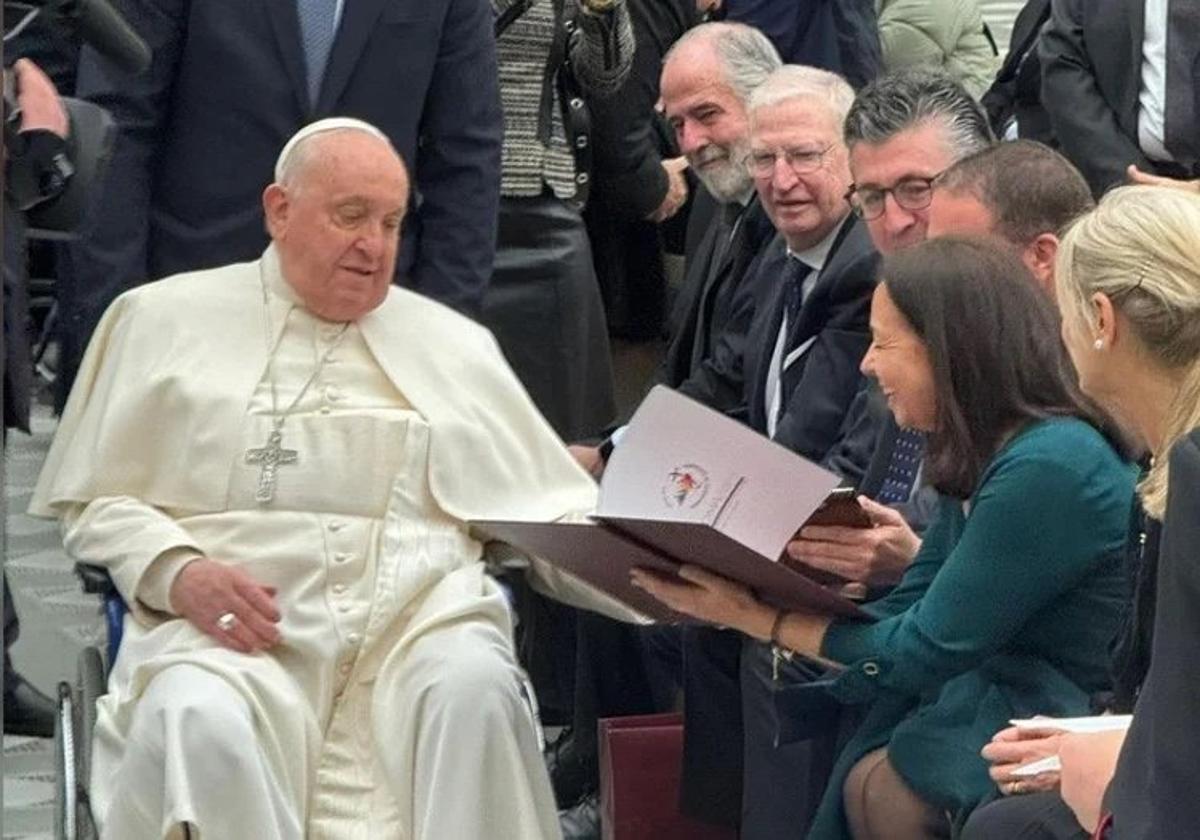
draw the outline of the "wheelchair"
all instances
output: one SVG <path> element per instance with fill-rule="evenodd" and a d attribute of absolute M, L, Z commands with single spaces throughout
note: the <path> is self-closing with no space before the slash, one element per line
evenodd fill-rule
<path fill-rule="evenodd" d="M 107 675 L 119 649 L 127 607 L 105 568 L 77 562 L 73 568 L 81 583 L 83 592 L 100 596 L 107 639 L 103 651 L 97 646 L 86 647 L 79 655 L 76 683 L 60 682 L 57 689 L 58 706 L 54 741 L 56 792 L 54 815 L 54 840 L 98 840 L 99 836 L 93 816 L 88 790 L 91 770 L 92 737 L 96 718 L 96 702 L 107 692 Z M 531 682 L 525 677 L 520 689 L 536 733 L 540 751 L 546 746 L 537 699 Z M 510 584 L 504 581 L 504 573 L 522 568 L 522 562 L 510 557 L 496 564 L 494 573 L 512 609 L 514 605 L 514 595 Z"/>
<path fill-rule="evenodd" d="M 90 808 L 88 789 L 91 767 L 91 750 L 97 700 L 106 692 L 107 668 L 115 659 L 120 644 L 126 607 L 105 569 L 80 563 L 74 567 L 84 592 L 100 596 L 107 636 L 104 652 L 92 645 L 80 652 L 76 683 L 60 682 L 57 691 L 58 704 L 54 743 L 56 779 L 56 797 L 54 813 L 54 840 L 97 840 L 98 835 Z"/>

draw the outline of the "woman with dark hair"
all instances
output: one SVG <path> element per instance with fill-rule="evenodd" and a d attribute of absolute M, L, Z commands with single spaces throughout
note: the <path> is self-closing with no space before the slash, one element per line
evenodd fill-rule
<path fill-rule="evenodd" d="M 1108 419 L 1079 391 L 1052 306 L 1012 250 L 985 240 L 944 238 L 887 257 L 871 310 L 872 344 L 861 366 L 877 379 L 899 423 L 929 434 L 925 479 L 946 496 L 913 564 L 892 594 L 865 607 L 874 623 L 772 609 L 750 591 L 691 566 L 681 568 L 678 581 L 635 571 L 635 582 L 678 611 L 738 630 L 804 656 L 846 666 L 828 689 L 839 702 L 863 706 L 863 722 L 844 748 L 809 839 L 902 840 L 949 837 L 976 805 L 996 792 L 980 750 L 1008 719 L 1039 714 L 1067 716 L 1087 713 L 1091 693 L 1107 687 L 1107 646 L 1117 628 L 1126 596 L 1121 561 L 1136 474 L 1107 435 Z"/>

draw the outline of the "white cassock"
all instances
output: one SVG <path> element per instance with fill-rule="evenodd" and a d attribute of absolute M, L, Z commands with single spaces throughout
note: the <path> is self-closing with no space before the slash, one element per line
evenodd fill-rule
<path fill-rule="evenodd" d="M 558 838 L 557 815 L 513 654 L 508 606 L 480 561 L 482 547 L 467 534 L 462 521 L 477 517 L 561 518 L 590 511 L 596 490 L 528 400 L 485 330 L 431 301 L 394 288 L 385 303 L 338 337 L 340 325 L 323 322 L 298 305 L 269 248 L 261 261 L 176 277 L 134 290 L 116 301 L 97 330 L 31 504 L 31 512 L 62 518 L 67 551 L 81 560 L 106 566 L 132 610 L 98 715 L 91 791 L 104 838 L 154 840 L 176 836 L 179 823 L 193 823 L 203 840 L 301 838 L 448 840 Z M 170 610 L 167 593 L 177 568 L 200 554 L 238 567 L 278 591 L 282 643 L 268 652 L 248 656 L 225 648 Z M 246 451 L 264 445 L 271 429 L 272 406 L 261 283 L 268 286 L 278 410 L 290 406 L 322 355 L 336 342 L 328 362 L 283 424 L 283 445 L 298 452 L 297 463 L 280 466 L 273 502 L 255 502 L 260 467 L 246 463 Z M 535 560 L 539 588 L 561 599 L 631 621 L 637 618 L 615 602 Z"/>

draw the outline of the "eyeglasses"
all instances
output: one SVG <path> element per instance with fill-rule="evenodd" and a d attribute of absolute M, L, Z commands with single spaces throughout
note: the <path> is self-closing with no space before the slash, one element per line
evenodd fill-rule
<path fill-rule="evenodd" d="M 891 194 L 896 203 L 902 208 L 908 210 L 919 210 L 928 207 L 931 203 L 934 183 L 940 174 L 927 178 L 914 177 L 904 179 L 889 188 L 860 187 L 855 185 L 845 196 L 855 214 L 865 220 L 872 220 L 884 214 L 887 194 Z"/>
<path fill-rule="evenodd" d="M 774 172 L 777 160 L 781 157 L 796 175 L 811 173 L 820 168 L 824 156 L 832 149 L 832 144 L 820 150 L 794 148 L 777 151 L 767 151 L 753 152 L 744 159 L 743 164 L 748 172 L 755 177 L 768 177 Z"/>

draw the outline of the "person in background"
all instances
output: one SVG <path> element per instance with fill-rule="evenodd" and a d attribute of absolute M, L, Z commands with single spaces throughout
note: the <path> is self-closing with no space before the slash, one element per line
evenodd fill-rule
<path fill-rule="evenodd" d="M 660 98 L 660 79 L 664 55 L 681 35 L 701 20 L 694 0 L 627 0 L 637 46 L 631 74 L 617 94 L 592 101 L 594 168 L 588 206 L 584 209 L 597 277 L 603 296 L 610 335 L 636 341 L 661 339 L 665 326 L 666 280 L 663 253 L 673 232 L 682 231 L 689 194 L 686 158 L 680 155 L 667 123 L 655 107 Z M 662 225 L 672 221 L 669 231 Z"/>
<path fill-rule="evenodd" d="M 58 338 L 61 346 L 57 406 L 61 409 L 93 329 L 110 302 L 124 290 L 168 275 L 257 258 L 267 242 L 259 196 L 270 181 L 274 159 L 289 136 L 307 122 L 334 114 L 362 118 L 382 128 L 414 170 L 416 201 L 397 264 L 397 281 L 472 316 L 478 313 L 494 259 L 503 126 L 498 85 L 493 16 L 487 0 L 402 0 L 340 3 L 312 0 L 227 4 L 114 0 L 113 5 L 154 52 L 150 69 L 139 77 L 125 73 L 87 47 L 82 50 L 75 94 L 110 111 L 120 130 L 106 179 L 93 204 L 91 221 L 60 261 Z"/>
<path fill-rule="evenodd" d="M 879 30 L 884 70 L 890 72 L 912 67 L 929 67 L 941 70 L 961 84 L 975 98 L 980 98 L 992 82 L 1000 65 L 995 43 L 983 20 L 979 0 L 876 0 Z"/>
<path fill-rule="evenodd" d="M 6 441 L 9 428 L 28 432 L 32 397 L 32 368 L 29 351 L 30 343 L 27 283 L 26 243 L 24 217 L 5 191 L 3 209 L 3 436 Z M 50 738 L 54 735 L 55 703 L 14 669 L 10 652 L 20 633 L 20 623 L 5 570 L 2 583 L 3 592 L 4 675 L 3 680 L 3 727 L 5 734 Z M 69 118 L 54 84 L 35 62 L 19 58 L 7 72 L 15 76 L 13 88 L 20 111 L 19 132 L 45 133 L 58 138 L 67 138 L 70 129 Z"/>
<path fill-rule="evenodd" d="M 625 83 L 633 64 L 635 44 L 626 0 L 543 0 L 528 6 L 498 34 L 497 44 L 504 127 L 499 224 L 496 258 L 490 283 L 483 297 L 482 322 L 492 330 L 511 365 L 539 408 L 564 440 L 577 440 L 598 434 L 615 420 L 614 385 L 606 323 L 582 209 L 586 204 L 594 174 L 586 168 L 593 140 L 584 120 L 590 100 L 611 96 Z M 493 0 L 498 9 L 514 4 Z"/>
<path fill-rule="evenodd" d="M 1042 100 L 1061 150 L 1083 173 L 1097 196 L 1125 179 L 1131 164 L 1149 174 L 1179 178 L 1200 176 L 1200 105 L 1197 101 L 1197 62 L 1200 57 L 1200 6 L 1192 0 L 1052 0 L 1050 19 L 1037 45 L 1042 69 Z"/>
<path fill-rule="evenodd" d="M 843 751 L 808 839 L 896 840 L 946 838 L 993 789 L 980 749 L 1003 722 L 1037 711 L 1061 715 L 1085 713 L 1090 693 L 1107 684 L 1107 645 L 1117 626 L 1125 599 L 1121 561 L 1135 472 L 1113 445 L 1111 422 L 1080 393 L 1059 334 L 1056 312 L 1011 248 L 986 240 L 946 237 L 885 258 L 871 310 L 872 344 L 863 363 L 864 372 L 877 379 L 899 424 L 928 433 L 927 475 L 944 498 L 916 559 L 891 594 L 865 607 L 872 623 L 767 607 L 749 589 L 687 565 L 674 578 L 635 570 L 633 580 L 674 609 L 807 656 L 845 665 L 828 689 L 840 702 L 863 705 L 864 719 Z"/>
<path fill-rule="evenodd" d="M 881 71 L 879 36 L 873 0 L 833 0 L 817 3 L 805 3 L 792 0 L 725 0 L 720 6 L 726 20 L 750 25 L 765 33 L 776 46 L 785 63 L 825 69 L 844 77 L 856 91 L 877 77 Z"/>

